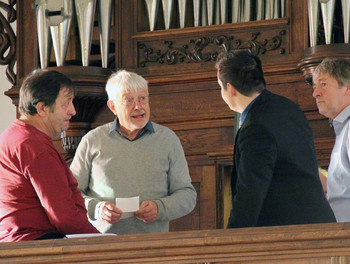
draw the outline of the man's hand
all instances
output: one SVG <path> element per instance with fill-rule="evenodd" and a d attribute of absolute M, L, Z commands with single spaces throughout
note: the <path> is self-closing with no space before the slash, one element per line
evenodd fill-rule
<path fill-rule="evenodd" d="M 115 224 L 115 223 L 119 222 L 121 216 L 123 212 L 112 203 L 108 202 L 104 202 L 101 206 L 101 219 L 111 224 Z"/>
<path fill-rule="evenodd" d="M 158 209 L 157 204 L 153 201 L 144 201 L 140 206 L 139 210 L 135 212 L 135 217 L 147 223 L 150 222 L 154 222 L 157 218 L 158 213 Z"/>

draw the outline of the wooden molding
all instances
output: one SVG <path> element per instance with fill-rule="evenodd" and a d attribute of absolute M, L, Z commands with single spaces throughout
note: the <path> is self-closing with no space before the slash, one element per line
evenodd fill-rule
<path fill-rule="evenodd" d="M 303 73 L 304 78 L 308 83 L 312 84 L 312 75 L 314 70 L 323 59 L 327 57 L 343 58 L 344 59 L 350 60 L 350 44 L 344 43 L 335 43 L 337 44 L 319 45 L 306 49 L 302 58 L 299 62 L 297 66 Z"/>
<path fill-rule="evenodd" d="M 0 250 L 0 263 L 12 263 L 16 264 L 23 263 L 238 263 L 287 264 L 333 263 L 337 264 L 350 263 L 350 223 L 330 223 L 328 224 L 319 224 L 247 228 L 219 230 L 188 231 L 180 232 L 126 235 L 85 238 L 77 238 L 9 243 L 2 243 Z"/>
<path fill-rule="evenodd" d="M 253 32 L 248 39 L 240 39 L 234 36 L 221 35 L 219 36 L 205 36 L 189 40 L 188 44 L 179 44 L 175 47 L 174 41 L 170 40 L 165 40 L 163 43 L 163 47 L 158 48 L 154 48 L 145 43 L 141 42 L 138 43 L 139 53 L 139 63 L 140 67 L 144 67 L 149 63 L 154 63 L 172 65 L 179 63 L 183 63 L 215 61 L 220 51 L 225 50 L 231 50 L 246 49 L 250 50 L 252 54 L 257 55 L 268 53 L 271 51 L 279 49 L 280 54 L 285 54 L 285 48 L 281 48 L 284 38 L 282 37 L 286 34 L 286 30 L 281 30 L 280 32 L 269 39 L 263 36 L 262 32 Z M 205 52 L 205 50 L 212 46 L 213 51 Z"/>

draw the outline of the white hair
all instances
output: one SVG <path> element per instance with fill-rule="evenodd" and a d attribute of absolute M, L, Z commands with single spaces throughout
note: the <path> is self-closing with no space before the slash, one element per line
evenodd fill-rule
<path fill-rule="evenodd" d="M 107 81 L 106 88 L 105 88 L 108 95 L 108 99 L 111 100 L 116 100 L 120 99 L 123 94 L 126 93 L 132 92 L 136 92 L 140 89 L 141 89 L 145 90 L 148 94 L 148 82 L 141 76 L 133 72 L 129 72 L 125 70 L 120 70 L 115 73 L 112 74 Z"/>

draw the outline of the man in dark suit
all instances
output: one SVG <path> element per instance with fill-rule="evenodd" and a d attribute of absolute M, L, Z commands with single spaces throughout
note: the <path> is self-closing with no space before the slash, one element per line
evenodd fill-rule
<path fill-rule="evenodd" d="M 312 131 L 302 111 L 289 99 L 273 94 L 265 89 L 265 82 L 260 59 L 248 51 L 242 50 L 228 53 L 223 53 L 219 55 L 216 65 L 218 80 L 221 90 L 222 98 L 233 111 L 241 113 L 240 120 L 241 127 L 238 131 L 235 139 L 233 168 L 231 180 L 232 194 L 232 207 L 227 228 L 263 226 L 335 222 L 335 217 L 324 195 L 321 183 L 318 174 L 318 169 Z"/>

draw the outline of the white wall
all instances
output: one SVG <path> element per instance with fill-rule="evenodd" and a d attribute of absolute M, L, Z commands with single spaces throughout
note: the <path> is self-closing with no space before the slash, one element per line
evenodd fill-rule
<path fill-rule="evenodd" d="M 0 65 L 0 118 L 0 133 L 1 133 L 15 120 L 16 116 L 16 108 L 14 104 L 12 104 L 12 99 L 3 93 L 12 87 L 11 83 L 7 80 L 5 72 L 6 72 L 6 67 L 8 66 L 4 66 Z"/>

